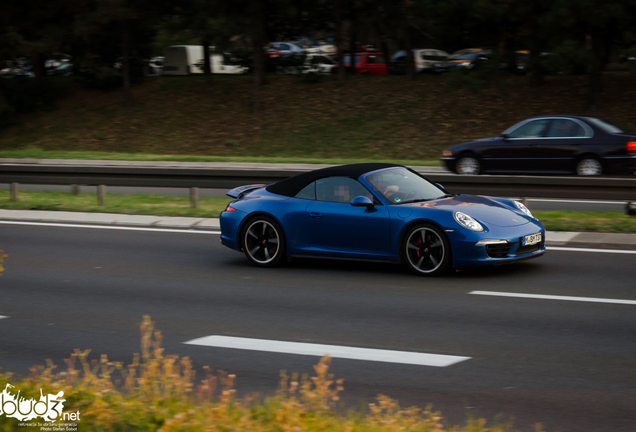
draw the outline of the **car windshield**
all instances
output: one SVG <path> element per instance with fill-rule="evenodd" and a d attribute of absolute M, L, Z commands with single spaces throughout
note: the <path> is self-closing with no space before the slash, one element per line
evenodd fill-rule
<path fill-rule="evenodd" d="M 449 196 L 443 189 L 410 170 L 402 167 L 398 167 L 380 171 L 367 175 L 365 179 L 376 191 L 384 196 L 390 204 L 394 205 L 433 200 Z"/>
<path fill-rule="evenodd" d="M 351 56 L 349 55 L 345 55 L 343 59 L 343 62 L 346 63 L 350 63 L 351 61 Z M 359 63 L 360 62 L 361 56 L 359 55 L 354 55 L 355 63 Z"/>
<path fill-rule="evenodd" d="M 634 130 L 615 121 L 605 118 L 601 118 L 587 117 L 586 120 L 608 133 L 615 134 L 627 134 L 632 135 L 636 134 Z"/>

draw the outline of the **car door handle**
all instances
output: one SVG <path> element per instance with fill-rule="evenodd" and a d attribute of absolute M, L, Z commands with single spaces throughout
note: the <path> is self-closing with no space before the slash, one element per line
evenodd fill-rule
<path fill-rule="evenodd" d="M 317 219 L 322 218 L 322 214 L 314 212 L 310 212 L 310 216 Z"/>

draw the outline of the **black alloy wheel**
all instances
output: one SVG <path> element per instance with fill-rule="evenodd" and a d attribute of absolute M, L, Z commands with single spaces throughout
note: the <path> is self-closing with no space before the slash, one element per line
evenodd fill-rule
<path fill-rule="evenodd" d="M 437 276 L 443 274 L 449 269 L 452 260 L 450 244 L 444 232 L 437 227 L 431 224 L 421 224 L 415 226 L 409 230 L 404 239 L 403 248 L 404 260 L 411 271 L 419 275 L 428 276 Z"/>
<path fill-rule="evenodd" d="M 273 267 L 279 265 L 286 256 L 284 233 L 278 223 L 271 218 L 266 216 L 258 216 L 248 222 L 243 233 L 243 246 L 245 254 L 250 261 L 254 264 L 261 267 Z"/>

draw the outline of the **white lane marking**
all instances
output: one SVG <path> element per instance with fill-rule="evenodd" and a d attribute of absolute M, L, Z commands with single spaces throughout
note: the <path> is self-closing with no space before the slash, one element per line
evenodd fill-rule
<path fill-rule="evenodd" d="M 269 352 L 300 355 L 319 356 L 327 355 L 336 358 L 406 364 L 426 366 L 444 367 L 470 359 L 470 357 L 387 350 L 317 344 L 235 337 L 212 335 L 184 342 L 184 344 Z"/>
<path fill-rule="evenodd" d="M 604 249 L 582 248 L 558 247 L 551 246 L 547 246 L 546 249 L 549 250 L 561 251 L 576 252 L 602 253 L 626 254 L 636 254 L 636 250 L 618 250 Z"/>
<path fill-rule="evenodd" d="M 516 293 L 504 292 L 482 291 L 473 291 L 468 294 L 478 295 L 523 298 L 542 299 L 549 300 L 570 301 L 587 302 L 602 303 L 621 304 L 636 305 L 636 300 L 613 299 L 605 298 L 598 298 L 580 297 L 570 296 L 548 295 L 536 294 Z"/>
<path fill-rule="evenodd" d="M 78 228 L 103 229 L 155 232 L 184 233 L 191 234 L 221 235 L 221 231 L 194 230 L 190 229 L 174 229 L 156 228 L 134 227 L 121 226 L 101 225 L 68 224 L 62 223 L 27 222 L 20 221 L 0 221 L 0 224 L 38 226 L 42 226 L 68 228 Z M 636 251 L 628 250 L 591 249 L 585 248 L 574 248 L 549 246 L 545 249 L 560 251 L 589 252 L 625 254 L 636 254 Z"/>
<path fill-rule="evenodd" d="M 6 316 L 0 315 L 0 319 L 8 318 L 10 317 Z"/>
<path fill-rule="evenodd" d="M 528 198 L 527 201 L 542 202 L 547 202 L 568 203 L 572 203 L 595 204 L 606 204 L 625 205 L 628 201 L 605 201 L 583 200 L 570 200 L 552 199 L 548 199 Z"/>
<path fill-rule="evenodd" d="M 221 234 L 221 231 L 191 230 L 193 229 L 175 229 L 155 228 L 133 227 L 120 226 L 100 225 L 69 224 L 61 223 L 28 222 L 19 221 L 0 221 L 0 224 L 27 225 L 34 226 L 47 226 L 52 227 L 75 228 L 105 229 L 118 230 L 146 231 L 153 232 L 166 232 L 177 233 L 200 234 Z"/>

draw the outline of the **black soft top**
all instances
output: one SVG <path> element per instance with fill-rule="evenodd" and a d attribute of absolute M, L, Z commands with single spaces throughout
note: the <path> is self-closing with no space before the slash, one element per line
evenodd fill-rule
<path fill-rule="evenodd" d="M 356 180 L 363 174 L 381 169 L 393 167 L 400 167 L 400 165 L 385 163 L 363 163 L 330 167 L 303 173 L 275 183 L 266 187 L 267 191 L 275 194 L 292 197 L 313 181 L 323 178 L 339 176 L 340 177 L 349 177 Z"/>

